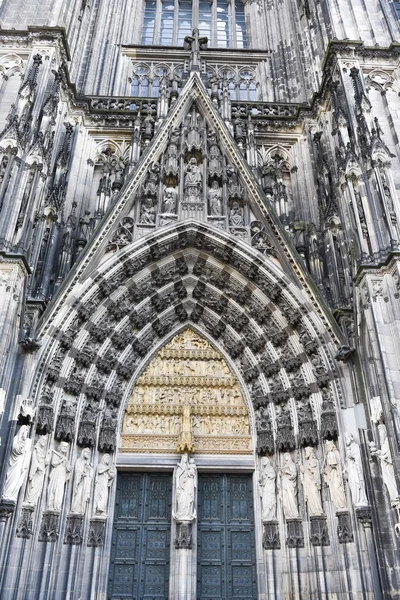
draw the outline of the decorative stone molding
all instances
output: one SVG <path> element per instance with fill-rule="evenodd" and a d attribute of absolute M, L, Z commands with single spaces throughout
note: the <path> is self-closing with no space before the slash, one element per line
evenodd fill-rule
<path fill-rule="evenodd" d="M 326 516 L 310 516 L 310 539 L 313 546 L 328 546 L 330 543 L 329 535 L 327 525 L 327 520 Z"/>
<path fill-rule="evenodd" d="M 98 517 L 99 518 L 93 518 L 90 520 L 88 533 L 87 546 L 94 547 L 102 547 L 104 544 L 106 523 L 106 519 Z"/>
<path fill-rule="evenodd" d="M 59 533 L 59 527 L 60 513 L 55 511 L 45 511 L 43 514 L 38 540 L 40 542 L 47 542 L 54 543 L 57 541 Z"/>
<path fill-rule="evenodd" d="M 264 527 L 262 543 L 264 549 L 268 550 L 269 549 L 280 549 L 281 546 L 280 541 L 279 527 L 279 523 L 274 521 L 269 522 L 264 522 L 263 525 Z"/>
<path fill-rule="evenodd" d="M 337 512 L 338 522 L 338 533 L 339 543 L 343 544 L 344 543 L 350 543 L 354 541 L 354 538 L 352 530 L 351 521 L 349 513 L 345 512 Z"/>
<path fill-rule="evenodd" d="M 18 523 L 16 532 L 16 536 L 21 538 L 28 539 L 30 538 L 33 532 L 33 527 L 32 514 L 34 510 L 34 506 L 30 507 L 22 507 L 22 509 L 19 522 Z"/>
<path fill-rule="evenodd" d="M 175 538 L 174 545 L 176 549 L 182 549 L 191 550 L 193 546 L 192 541 L 192 530 L 193 526 L 192 522 L 182 522 L 176 521 L 176 534 Z"/>
<path fill-rule="evenodd" d="M 14 512 L 16 507 L 16 503 L 11 501 L 8 501 L 4 499 L 2 499 L 0 503 L 0 522 L 2 522 L 7 521 L 8 517 Z"/>
<path fill-rule="evenodd" d="M 83 533 L 83 529 L 84 515 L 70 514 L 67 517 L 63 543 L 71 545 L 78 545 L 82 544 Z"/>
<path fill-rule="evenodd" d="M 286 541 L 289 548 L 304 548 L 304 537 L 302 523 L 301 519 L 289 519 L 286 521 L 287 527 L 287 539 Z"/>

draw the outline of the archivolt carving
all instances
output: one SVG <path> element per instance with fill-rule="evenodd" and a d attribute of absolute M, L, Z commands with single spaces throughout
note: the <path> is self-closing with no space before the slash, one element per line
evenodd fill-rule
<path fill-rule="evenodd" d="M 191 329 L 186 329 L 158 352 L 136 383 L 133 395 L 128 404 L 124 420 L 121 451 L 152 451 L 154 437 L 156 437 L 156 451 L 173 451 L 177 448 L 199 453 L 251 453 L 248 414 L 237 382 L 223 358 L 210 344 Z"/>

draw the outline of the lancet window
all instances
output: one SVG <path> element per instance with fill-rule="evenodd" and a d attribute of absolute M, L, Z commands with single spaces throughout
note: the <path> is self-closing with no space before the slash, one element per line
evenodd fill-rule
<path fill-rule="evenodd" d="M 243 0 L 193 0 L 145 0 L 144 17 L 142 35 L 142 45 L 163 45 L 182 46 L 185 36 L 190 34 L 193 28 L 198 28 L 201 35 L 209 37 L 209 47 L 234 48 L 247 48 L 247 39 L 245 9 Z"/>

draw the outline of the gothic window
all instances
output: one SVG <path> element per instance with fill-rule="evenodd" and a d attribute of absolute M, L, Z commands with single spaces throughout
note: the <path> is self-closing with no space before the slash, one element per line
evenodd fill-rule
<path fill-rule="evenodd" d="M 142 45 L 165 45 L 182 46 L 185 36 L 190 35 L 193 28 L 198 28 L 201 35 L 209 38 L 209 47 L 236 48 L 247 48 L 247 39 L 245 10 L 243 0 L 184 0 L 145 0 L 145 4 L 142 37 Z"/>
<path fill-rule="evenodd" d="M 398 17 L 400 18 L 400 1 L 395 0 L 394 2 L 394 6 Z"/>

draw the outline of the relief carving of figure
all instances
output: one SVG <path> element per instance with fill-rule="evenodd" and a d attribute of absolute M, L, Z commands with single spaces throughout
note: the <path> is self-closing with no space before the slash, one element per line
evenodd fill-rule
<path fill-rule="evenodd" d="M 334 506 L 337 511 L 346 510 L 347 506 L 342 477 L 340 455 L 333 441 L 327 439 L 326 444 L 326 453 L 323 472 L 324 478 L 329 487 L 332 501 Z"/>
<path fill-rule="evenodd" d="M 276 472 L 268 457 L 264 457 L 262 460 L 262 468 L 259 482 L 261 499 L 262 501 L 262 520 L 267 521 L 276 520 Z"/>
<path fill-rule="evenodd" d="M 59 444 L 58 451 L 53 449 L 50 463 L 52 468 L 50 473 L 47 494 L 47 510 L 60 511 L 61 509 L 64 493 L 65 482 L 70 478 L 71 467 L 69 462 L 67 459 L 67 454 L 69 446 L 68 442 L 62 442 Z"/>
<path fill-rule="evenodd" d="M 359 444 L 355 441 L 353 435 L 350 433 L 346 433 L 345 438 L 347 465 L 347 471 L 348 481 L 351 492 L 353 502 L 355 506 L 365 506 L 369 504 L 366 496 L 365 484 Z"/>
<path fill-rule="evenodd" d="M 301 475 L 304 491 L 304 495 L 308 510 L 310 516 L 322 515 L 323 511 L 320 494 L 321 486 L 321 479 L 319 466 L 319 462 L 312 447 L 305 447 L 305 459 L 301 468 Z"/>
<path fill-rule="evenodd" d="M 87 502 L 89 498 L 92 479 L 91 466 L 90 462 L 91 452 L 89 448 L 84 448 L 81 453 L 80 457 L 75 461 L 73 488 L 73 492 L 71 506 L 71 512 L 77 514 L 85 514 Z"/>
<path fill-rule="evenodd" d="M 180 462 L 178 465 L 175 477 L 176 497 L 176 510 L 174 514 L 174 518 L 179 521 L 191 521 L 196 518 L 196 510 L 195 506 L 197 485 L 197 471 L 194 459 L 189 457 L 188 454 L 183 454 Z"/>
<path fill-rule="evenodd" d="M 284 453 L 283 458 L 283 463 L 279 470 L 280 478 L 280 491 L 285 519 L 292 519 L 299 518 L 299 514 L 297 500 L 297 468 L 289 453 Z"/>
<path fill-rule="evenodd" d="M 23 424 L 14 438 L 9 463 L 3 494 L 3 498 L 9 500 L 16 502 L 17 500 L 20 489 L 24 482 L 25 476 L 28 469 L 31 453 L 31 446 L 32 442 L 29 438 L 29 426 Z"/>
<path fill-rule="evenodd" d="M 32 506 L 35 506 L 42 490 L 44 479 L 46 464 L 46 453 L 47 435 L 41 435 L 34 446 L 28 480 L 25 496 L 25 503 Z"/>
<path fill-rule="evenodd" d="M 98 466 L 96 475 L 94 493 L 94 515 L 106 515 L 108 503 L 109 489 L 116 475 L 116 471 L 111 462 L 111 458 L 109 454 L 105 454 Z"/>
<path fill-rule="evenodd" d="M 211 216 L 221 216 L 222 212 L 222 191 L 217 181 L 213 181 L 211 188 L 208 193 L 209 210 Z"/>
<path fill-rule="evenodd" d="M 244 222 L 243 209 L 242 209 L 237 201 L 234 201 L 230 210 L 229 215 L 229 222 L 230 226 L 237 227 L 242 227 L 244 226 Z"/>

